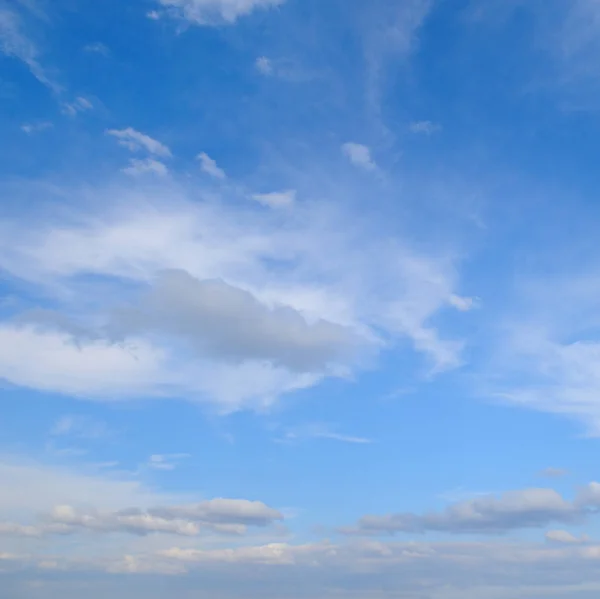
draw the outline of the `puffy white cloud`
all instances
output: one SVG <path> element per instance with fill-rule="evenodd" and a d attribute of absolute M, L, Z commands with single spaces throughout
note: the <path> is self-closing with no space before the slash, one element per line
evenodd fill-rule
<path fill-rule="evenodd" d="M 143 150 L 149 153 L 160 157 L 167 158 L 171 156 L 171 152 L 169 148 L 160 142 L 128 126 L 127 128 L 120 130 L 115 129 L 107 130 L 107 134 L 116 138 L 119 144 L 133 152 L 138 152 Z"/>
<path fill-rule="evenodd" d="M 383 516 L 365 516 L 360 519 L 356 528 L 342 529 L 351 534 L 391 534 L 399 532 L 418 533 L 433 531 L 457 534 L 495 534 L 523 528 L 540 527 L 556 522 L 571 523 L 582 520 L 586 513 L 582 506 L 571 503 L 562 498 L 556 491 L 549 489 L 528 489 L 508 492 L 499 497 L 489 496 L 482 496 L 450 505 L 445 511 L 437 513 L 418 514 L 410 513 L 391 514 Z"/>
<path fill-rule="evenodd" d="M 32 327 L 21 327 L 5 324 L 0 327 L 0 378 L 15 385 L 77 396 L 115 398 L 126 396 L 161 393 L 155 386 L 169 385 L 169 380 L 161 378 L 166 358 L 164 352 L 144 342 L 117 345 L 106 341 L 93 341 L 81 343 L 67 333 L 37 330 Z"/>
<path fill-rule="evenodd" d="M 0 336 L 5 352 L 0 351 L 0 376 L 13 384 L 85 397 L 120 399 L 128 397 L 184 396 L 191 400 L 213 401 L 225 412 L 243 406 L 266 407 L 282 394 L 314 385 L 325 376 L 346 376 L 376 352 L 400 339 L 409 339 L 437 370 L 459 365 L 462 341 L 445 339 L 429 320 L 456 295 L 456 272 L 451 257 L 417 253 L 399 240 L 364 233 L 328 205 L 301 202 L 294 210 L 270 211 L 228 207 L 225 202 L 206 201 L 169 179 L 149 187 L 111 186 L 76 204 L 98 207 L 81 213 L 76 208 L 67 218 L 0 222 L 0 265 L 9 273 L 56 296 L 68 312 L 74 305 L 89 306 L 76 323 L 60 312 L 25 316 L 0 325 Z M 129 290 L 131 319 L 115 331 L 114 306 L 124 288 Z M 105 324 L 113 320 L 113 335 L 107 338 Z M 101 276 L 102 288 L 95 289 L 93 279 Z M 91 282 L 80 286 L 79 281 L 92 276 Z M 253 314 L 253 319 L 243 321 L 242 314 Z"/>
<path fill-rule="evenodd" d="M 98 399 L 114 401 L 143 397 L 185 397 L 190 401 L 213 402 L 221 412 L 227 413 L 244 407 L 261 409 L 269 406 L 282 394 L 314 385 L 323 375 L 308 373 L 294 373 L 264 362 L 248 361 L 241 364 L 227 364 L 206 360 L 177 360 L 171 353 L 144 342 L 129 341 L 125 344 L 102 341 L 83 341 L 63 332 L 40 331 L 30 328 L 0 326 L 0 379 L 22 387 L 65 394 L 84 399 Z M 5 341 L 13 345 L 1 345 Z"/>
<path fill-rule="evenodd" d="M 207 501 L 196 504 L 158 508 L 153 509 L 152 513 L 166 519 L 181 519 L 214 524 L 236 524 L 262 526 L 266 526 L 278 520 L 283 520 L 282 513 L 258 501 L 253 501 L 221 498 Z"/>
<path fill-rule="evenodd" d="M 256 10 L 271 8 L 282 5 L 286 0 L 158 0 L 162 6 L 172 11 L 176 15 L 198 25 L 209 25 L 223 23 L 233 23 L 239 18 L 248 15 Z"/>
<path fill-rule="evenodd" d="M 200 162 L 200 166 L 202 171 L 214 178 L 223 180 L 226 179 L 226 174 L 224 170 L 219 167 L 214 159 L 204 152 L 202 152 L 196 157 Z"/>
<path fill-rule="evenodd" d="M 365 145 L 353 142 L 349 142 L 342 145 L 342 150 L 345 156 L 355 165 L 366 170 L 372 171 L 377 169 L 377 165 L 372 158 L 370 148 Z"/>
<path fill-rule="evenodd" d="M 291 206 L 295 203 L 296 197 L 296 190 L 286 190 L 286 191 L 266 193 L 264 194 L 255 194 L 251 197 L 259 203 L 265 206 L 276 209 L 279 208 L 283 208 Z"/>
<path fill-rule="evenodd" d="M 120 313 L 112 328 L 116 334 L 125 338 L 142 334 L 147 331 L 176 336 L 185 340 L 203 355 L 236 363 L 249 360 L 264 361 L 298 372 L 322 372 L 330 365 L 344 359 L 358 341 L 352 331 L 340 325 L 322 320 L 310 323 L 297 311 L 290 307 L 270 307 L 260 302 L 249 292 L 218 280 L 199 281 L 184 271 L 171 270 L 160 273 L 153 290 L 145 301 Z"/>
<path fill-rule="evenodd" d="M 246 533 L 248 526 L 266 527 L 284 518 L 280 512 L 260 502 L 253 502 L 246 500 L 217 499 L 195 504 L 155 508 L 145 511 L 138 508 L 127 508 L 112 512 L 93 509 L 79 509 L 70 505 L 57 505 L 48 513 L 40 515 L 40 523 L 36 525 L 24 525 L 12 522 L 0 522 L 0 536 L 40 537 L 50 535 L 73 535 L 81 532 L 114 533 L 144 535 L 157 533 L 186 536 L 197 536 L 205 531 L 213 534 L 242 535 Z"/>

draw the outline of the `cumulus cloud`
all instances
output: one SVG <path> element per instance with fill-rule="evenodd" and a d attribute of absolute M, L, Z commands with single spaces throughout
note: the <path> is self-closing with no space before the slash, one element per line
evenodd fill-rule
<path fill-rule="evenodd" d="M 196 504 L 153 508 L 146 511 L 138 508 L 128 508 L 110 512 L 93 509 L 79 509 L 70 505 L 55 506 L 49 513 L 41 514 L 39 525 L 23 525 L 11 522 L 0 522 L 0 535 L 11 536 L 36 537 L 48 535 L 72 535 L 83 531 L 102 533 L 125 533 L 139 535 L 158 533 L 186 536 L 196 536 L 204 532 L 241 535 L 245 533 L 248 526 L 265 527 L 283 519 L 283 514 L 261 502 L 252 502 L 247 500 L 215 499 Z"/>
<path fill-rule="evenodd" d="M 519 529 L 542 527 L 552 523 L 574 523 L 582 520 L 586 514 L 586 508 L 590 505 L 588 500 L 581 503 L 572 503 L 562 498 L 556 491 L 549 489 L 528 489 L 508 492 L 498 497 L 490 496 L 483 496 L 453 504 L 443 511 L 424 514 L 402 513 L 379 516 L 363 516 L 356 527 L 342 530 L 350 534 L 392 534 L 400 532 L 412 533 L 443 532 L 454 534 L 497 534 Z"/>
<path fill-rule="evenodd" d="M 131 575 L 157 574 L 189 576 L 172 582 L 184 593 L 205 598 L 232 592 L 232 580 L 236 591 L 274 598 L 279 589 L 294 585 L 294 592 L 303 597 L 355 596 L 364 599 L 377 595 L 383 597 L 434 597 L 438 599 L 458 599 L 467 595 L 490 599 L 528 599 L 549 596 L 568 599 L 578 595 L 593 597 L 600 587 L 598 571 L 598 547 L 565 546 L 557 547 L 532 543 L 392 543 L 364 542 L 345 545 L 327 542 L 298 544 L 274 542 L 227 548 L 192 548 L 181 545 L 153 552 L 140 552 L 103 559 L 45 559 L 42 567 L 42 557 L 8 555 L 16 567 L 43 568 L 65 571 L 93 571 L 128 574 L 128 589 L 139 589 L 147 597 L 159 599 L 162 588 L 156 592 L 141 579 L 136 584 Z M 104 578 L 102 590 L 123 588 L 124 580 L 120 577 L 112 583 Z M 198 580 L 206 580 L 210 575 L 211 587 L 205 592 L 198 590 Z M 357 578 L 361 586 L 357 591 Z"/>
<path fill-rule="evenodd" d="M 226 175 L 225 171 L 218 166 L 215 160 L 211 158 L 208 154 L 202 152 L 196 157 L 200 162 L 200 166 L 202 171 L 207 174 L 214 178 L 223 180 L 226 179 Z"/>
<path fill-rule="evenodd" d="M 279 208 L 284 208 L 292 206 L 296 200 L 296 190 L 286 190 L 286 191 L 266 193 L 264 194 L 254 194 L 252 197 L 255 201 L 265 206 L 276 209 Z"/>
<path fill-rule="evenodd" d="M 113 325 L 114 332 L 125 337 L 151 331 L 176 336 L 186 340 L 203 355 L 235 362 L 250 360 L 265 361 L 298 372 L 322 371 L 330 364 L 344 358 L 356 342 L 353 332 L 345 327 L 323 320 L 310 323 L 297 311 L 290 307 L 265 305 L 249 292 L 218 280 L 198 280 L 185 271 L 172 270 L 160 273 L 152 291 L 139 309 L 132 307 L 123 311 Z"/>
<path fill-rule="evenodd" d="M 260 211 L 197 198 L 170 179 L 139 190 L 114 185 L 76 205 L 98 207 L 90 211 L 74 209 L 67 218 L 0 222 L 0 265 L 9 273 L 52 294 L 60 288 L 85 306 L 99 305 L 93 288 L 95 277 L 102 277 L 103 310 L 81 314 L 76 323 L 59 310 L 54 317 L 14 319 L 0 324 L 0 377 L 16 385 L 87 397 L 111 399 L 134 397 L 185 397 L 193 401 L 211 401 L 227 411 L 244 406 L 270 406 L 280 395 L 317 384 L 324 376 L 347 376 L 385 346 L 407 338 L 437 371 L 459 365 L 462 341 L 445 338 L 431 320 L 456 294 L 457 277 L 451 257 L 419 254 L 400 240 L 363 233 L 357 226 L 346 227 L 343 215 L 327 206 L 304 201 L 292 210 Z M 130 304 L 113 305 L 124 285 L 132 293 Z M 83 276 L 91 285 L 78 285 Z"/>
<path fill-rule="evenodd" d="M 174 15 L 198 25 L 213 25 L 221 23 L 233 24 L 239 18 L 250 14 L 256 10 L 272 8 L 282 5 L 286 0 L 158 0 L 160 4 Z"/>
<path fill-rule="evenodd" d="M 351 163 L 366 170 L 372 171 L 377 169 L 377 165 L 372 158 L 370 148 L 365 145 L 353 142 L 349 142 L 342 145 L 342 150 L 345 156 L 349 159 Z"/>
<path fill-rule="evenodd" d="M 107 134 L 116 138 L 119 144 L 133 152 L 145 151 L 149 153 L 160 157 L 167 158 L 171 156 L 171 152 L 169 148 L 160 142 L 147 135 L 140 132 L 130 127 L 121 130 L 113 129 L 107 130 Z"/>

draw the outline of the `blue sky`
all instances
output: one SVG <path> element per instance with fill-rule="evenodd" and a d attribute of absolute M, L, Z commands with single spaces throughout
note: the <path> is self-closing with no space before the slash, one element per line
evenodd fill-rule
<path fill-rule="evenodd" d="M 600 478 L 596 456 L 600 434 L 600 275 L 598 178 L 600 7 L 592 0 L 110 0 L 0 0 L 0 483 L 0 599 L 207 597 L 467 599 L 588 599 L 598 594 Z"/>

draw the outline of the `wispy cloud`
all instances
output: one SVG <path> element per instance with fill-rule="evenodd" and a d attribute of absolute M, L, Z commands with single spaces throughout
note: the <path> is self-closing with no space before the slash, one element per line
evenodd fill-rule
<path fill-rule="evenodd" d="M 90 100 L 84 97 L 79 96 L 72 102 L 67 102 L 62 105 L 62 113 L 71 116 L 75 116 L 80 113 L 86 112 L 91 110 L 95 107 Z"/>
<path fill-rule="evenodd" d="M 226 174 L 224 170 L 217 165 L 216 161 L 203 151 L 197 157 L 200 163 L 200 167 L 203 172 L 217 179 L 223 180 L 226 179 Z"/>
<path fill-rule="evenodd" d="M 63 89 L 49 76 L 46 70 L 40 63 L 40 51 L 34 42 L 26 35 L 23 21 L 15 6 L 11 7 L 8 3 L 2 2 L 0 6 L 0 50 L 5 54 L 13 57 L 23 62 L 38 81 L 50 89 L 53 93 L 59 95 Z"/>
<path fill-rule="evenodd" d="M 131 159 L 128 166 L 123 168 L 122 172 L 133 177 L 137 177 L 149 174 L 164 177 L 169 174 L 169 168 L 162 162 L 153 158 L 147 158 L 145 159 Z"/>
<path fill-rule="evenodd" d="M 84 46 L 83 50 L 86 52 L 103 55 L 104 56 L 108 56 L 110 53 L 108 46 L 101 42 L 93 42 L 95 43 L 90 43 Z"/>
<path fill-rule="evenodd" d="M 151 154 L 164 158 L 171 157 L 171 152 L 168 147 L 155 139 L 130 127 L 121 130 L 113 129 L 107 131 L 107 134 L 116 138 L 119 144 L 133 152 L 145 151 Z"/>
<path fill-rule="evenodd" d="M 166 9 L 166 14 L 181 18 L 198 25 L 214 25 L 222 23 L 233 23 L 241 17 L 249 15 L 255 10 L 273 8 L 284 4 L 285 0 L 167 0 L 158 0 L 159 4 Z M 152 10 L 153 18 L 159 17 L 160 13 Z"/>
<path fill-rule="evenodd" d="M 415 121 L 410 124 L 409 128 L 411 132 L 419 134 L 431 135 L 442 130 L 441 125 L 428 120 L 423 121 Z"/>
<path fill-rule="evenodd" d="M 21 125 L 21 130 L 25 133 L 29 135 L 33 135 L 33 134 L 42 132 L 49 129 L 53 128 L 53 123 L 46 121 L 42 122 L 34 123 L 25 123 Z"/>
<path fill-rule="evenodd" d="M 362 445 L 372 443 L 372 440 L 367 438 L 339 433 L 332 427 L 326 424 L 320 423 L 314 423 L 302 426 L 287 430 L 282 440 L 292 441 L 306 439 L 319 439 L 335 441 L 352 444 L 358 444 Z"/>
<path fill-rule="evenodd" d="M 101 439 L 110 436 L 111 432 L 105 423 L 94 419 L 88 416 L 74 415 L 67 415 L 62 417 L 55 423 L 50 432 L 51 435 L 57 437 L 64 437 L 66 436 L 83 439 Z"/>
<path fill-rule="evenodd" d="M 155 454 L 150 457 L 147 464 L 148 467 L 155 470 L 171 471 L 177 468 L 180 462 L 191 457 L 191 455 L 186 453 L 175 453 L 171 454 Z"/>
<path fill-rule="evenodd" d="M 284 208 L 292 206 L 296 200 L 296 190 L 286 190 L 286 191 L 266 193 L 264 194 L 254 194 L 252 197 L 255 201 L 265 206 L 276 209 L 279 208 Z"/>

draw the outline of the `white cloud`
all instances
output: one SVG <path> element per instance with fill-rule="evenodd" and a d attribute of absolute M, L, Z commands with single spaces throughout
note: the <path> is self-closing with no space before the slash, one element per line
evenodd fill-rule
<path fill-rule="evenodd" d="M 152 510 L 152 514 L 168 519 L 183 519 L 214 524 L 236 524 L 260 526 L 267 526 L 277 521 L 284 520 L 281 512 L 259 501 L 251 501 L 240 499 L 227 499 L 219 498 L 195 504 L 157 508 Z"/>
<path fill-rule="evenodd" d="M 177 16 L 199 25 L 210 25 L 222 23 L 234 23 L 238 18 L 249 15 L 255 10 L 272 8 L 282 5 L 286 0 L 159 0 L 160 4 Z"/>
<path fill-rule="evenodd" d="M 453 307 L 462 312 L 467 312 L 471 310 L 476 304 L 476 299 L 468 297 L 463 297 L 453 294 L 449 298 L 449 302 Z"/>
<path fill-rule="evenodd" d="M 79 96 L 72 102 L 68 103 L 64 103 L 62 107 L 62 112 L 70 116 L 74 116 L 79 113 L 88 111 L 93 109 L 93 105 L 91 101 L 84 97 Z"/>
<path fill-rule="evenodd" d="M 589 542 L 589 538 L 585 534 L 581 537 L 577 537 L 567 531 L 561 530 L 551 530 L 553 531 L 548 531 L 545 535 L 546 540 L 550 542 L 562 544 L 584 544 Z"/>
<path fill-rule="evenodd" d="M 53 128 L 53 124 L 50 122 L 41 122 L 37 123 L 25 123 L 21 126 L 21 130 L 29 135 L 47 130 L 48 129 Z"/>
<path fill-rule="evenodd" d="M 68 436 L 86 439 L 99 439 L 109 436 L 110 432 L 107 426 L 104 422 L 95 420 L 87 416 L 67 415 L 57 420 L 50 432 L 51 435 L 59 437 L 64 436 Z"/>
<path fill-rule="evenodd" d="M 285 440 L 292 440 L 308 438 L 331 440 L 345 443 L 356 444 L 369 444 L 373 442 L 367 438 L 343 434 L 331 429 L 328 425 L 317 423 L 294 428 L 286 432 L 285 436 Z"/>
<path fill-rule="evenodd" d="M 91 43 L 84 46 L 83 50 L 86 52 L 100 54 L 106 56 L 110 55 L 110 50 L 104 43 L 100 42 L 94 42 L 96 43 Z"/>
<path fill-rule="evenodd" d="M 182 453 L 178 453 L 174 454 L 157 454 L 151 455 L 147 463 L 148 467 L 155 470 L 172 471 L 177 467 L 180 461 L 191 457 L 190 454 Z"/>
<path fill-rule="evenodd" d="M 103 341 L 93 341 L 82 344 L 66 333 L 36 330 L 30 327 L 16 327 L 4 324 L 0 328 L 0 378 L 15 385 L 77 396 L 114 398 L 147 394 L 156 395 L 162 385 L 168 385 L 169 381 L 160 378 L 166 373 L 157 374 L 164 368 L 166 356 L 163 352 L 143 342 L 118 345 Z"/>
<path fill-rule="evenodd" d="M 263 75 L 268 76 L 273 74 L 273 68 L 272 61 L 268 57 L 262 56 L 256 59 L 255 64 L 256 69 Z"/>
<path fill-rule="evenodd" d="M 31 328 L 3 326 L 0 330 L 0 379 L 18 386 L 68 395 L 83 399 L 101 399 L 107 401 L 118 401 L 143 397 L 184 397 L 191 401 L 213 402 L 225 413 L 245 407 L 261 409 L 270 406 L 280 395 L 315 385 L 323 375 L 296 374 L 264 362 L 248 361 L 241 364 L 225 364 L 208 360 L 177 359 L 167 350 L 156 347 L 146 342 L 129 340 L 125 345 L 103 341 L 81 341 L 66 333 L 51 331 L 42 332 Z"/>
<path fill-rule="evenodd" d="M 160 533 L 170 535 L 197 536 L 203 533 L 233 535 L 245 535 L 249 526 L 266 527 L 284 519 L 280 512 L 260 502 L 252 502 L 247 500 L 216 499 L 196 504 L 157 507 L 146 510 L 138 508 L 123 508 L 116 511 L 105 511 L 90 507 L 80 508 L 65 504 L 56 506 L 46 513 L 38 514 L 38 525 L 24 525 L 12 522 L 0 522 L 0 536 L 40 537 L 51 535 L 74 535 L 83 532 L 91 532 L 107 534 L 114 533 L 140 535 L 146 535 Z"/>
<path fill-rule="evenodd" d="M 416 121 L 411 123 L 409 127 L 411 132 L 423 134 L 427 135 L 431 135 L 441 130 L 441 126 L 438 124 L 428 120 L 422 121 Z"/>
<path fill-rule="evenodd" d="M 201 170 L 207 174 L 215 178 L 223 180 L 226 178 L 226 174 L 224 170 L 218 167 L 216 161 L 211 158 L 208 154 L 202 152 L 196 157 L 200 162 Z"/>
<path fill-rule="evenodd" d="M 121 510 L 132 505 L 147 508 L 154 505 L 178 503 L 184 498 L 168 494 L 158 493 L 148 488 L 138 479 L 97 473 L 92 470 L 76 470 L 44 464 L 21 456 L 2 455 L 0 459 L 0 486 L 3 490 L 0 496 L 0 513 L 3 518 L 29 518 L 37 514 L 51 512 L 55 505 L 94 506 L 100 510 Z"/>
<path fill-rule="evenodd" d="M 386 0 L 370 0 L 367 6 L 369 11 L 363 31 L 366 71 L 365 92 L 368 109 L 385 136 L 390 135 L 382 114 L 382 99 L 387 89 L 387 85 L 390 80 L 386 75 L 391 64 L 396 69 L 397 64 L 410 56 L 418 42 L 417 37 L 419 31 L 429 14 L 434 2 L 430 0 L 405 0 L 401 2 L 390 2 Z"/>
<path fill-rule="evenodd" d="M 202 355 L 237 363 L 249 360 L 264 361 L 298 372 L 319 372 L 327 370 L 328 366 L 346 358 L 358 341 L 353 331 L 334 323 L 321 320 L 309 324 L 299 312 L 290 307 L 270 307 L 261 302 L 249 292 L 218 280 L 198 280 L 185 271 L 172 270 L 161 272 L 148 298 L 120 313 L 111 327 L 118 338 L 142 335 L 147 331 L 179 337 L 186 341 Z"/>
<path fill-rule="evenodd" d="M 357 143 L 349 142 L 342 145 L 342 150 L 346 157 L 355 165 L 366 170 L 377 170 L 377 165 L 372 159 L 370 150 L 367 146 Z"/>
<path fill-rule="evenodd" d="M 444 512 L 423 514 L 403 513 L 374 516 L 370 515 L 362 517 L 355 528 L 342 529 L 348 534 L 393 534 L 398 532 L 417 533 L 432 531 L 460 534 L 495 534 L 523 528 L 542 527 L 554 522 L 571 523 L 580 521 L 586 516 L 586 508 L 590 506 L 589 500 L 571 503 L 562 498 L 557 492 L 551 489 L 527 489 L 505 493 L 499 497 L 487 495 L 452 504 Z"/>
<path fill-rule="evenodd" d="M 296 200 L 296 190 L 288 190 L 280 192 L 274 192 L 262 194 L 255 194 L 251 197 L 259 203 L 265 206 L 276 209 L 277 208 L 283 208 L 288 207 L 294 204 Z"/>
<path fill-rule="evenodd" d="M 171 152 L 169 148 L 160 142 L 128 126 L 127 128 L 120 130 L 115 129 L 107 130 L 107 134 L 116 138 L 119 144 L 133 152 L 145 151 L 153 155 L 165 158 L 171 157 Z"/>
<path fill-rule="evenodd" d="M 481 376 L 481 392 L 521 407 L 563 415 L 580 421 L 589 435 L 600 435 L 600 373 L 597 367 L 600 356 L 600 338 L 598 334 L 598 311 L 600 307 L 600 279 L 597 274 L 597 267 L 593 264 L 588 267 L 572 264 L 569 272 L 558 273 L 549 278 L 522 280 L 517 289 L 516 301 L 507 308 L 507 313 L 498 319 L 497 336 L 493 339 L 492 350 Z"/>
<path fill-rule="evenodd" d="M 570 473 L 567 469 L 550 467 L 545 469 L 540 472 L 541 476 L 552 478 L 561 478 L 566 476 Z"/>
<path fill-rule="evenodd" d="M 33 76 L 41 83 L 50 89 L 53 93 L 58 94 L 62 91 L 60 86 L 50 78 L 46 71 L 39 62 L 39 51 L 35 43 L 24 33 L 22 20 L 17 12 L 8 8 L 6 4 L 0 5 L 0 51 L 7 55 L 22 61 L 27 67 Z"/>
<path fill-rule="evenodd" d="M 144 159 L 131 159 L 129 162 L 129 166 L 122 169 L 122 172 L 133 177 L 137 177 L 149 174 L 153 174 L 162 177 L 166 177 L 169 173 L 168 167 L 162 162 L 152 158 L 148 158 Z"/>
<path fill-rule="evenodd" d="M 259 211 L 204 201 L 170 180 L 140 190 L 114 185 L 74 204 L 88 207 L 84 213 L 75 209 L 68 218 L 0 222 L 0 267 L 19 278 L 77 304 L 90 306 L 100 298 L 92 287 L 77 285 L 81 277 L 100 276 L 104 281 L 101 293 L 108 295 L 102 306 L 111 306 L 125 283 L 137 293 L 138 311 L 150 309 L 142 300 L 162 271 L 183 269 L 192 296 L 180 297 L 175 312 L 156 302 L 137 336 L 131 331 L 122 330 L 123 344 L 107 342 L 97 329 L 111 317 L 107 312 L 82 314 L 83 321 L 72 323 L 64 316 L 38 322 L 6 323 L 0 327 L 1 347 L 12 349 L 0 353 L 0 376 L 17 385 L 92 398 L 121 399 L 138 396 L 185 397 L 193 401 L 212 401 L 226 412 L 243 406 L 262 407 L 270 405 L 281 394 L 315 385 L 325 376 L 347 376 L 361 365 L 362 355 L 371 356 L 387 344 L 407 338 L 439 370 L 460 364 L 461 341 L 445 340 L 429 320 L 456 295 L 456 276 L 451 257 L 419 254 L 400 241 L 381 236 L 372 237 L 354 226 L 347 226 L 345 217 L 327 205 L 304 202 L 291 211 Z M 253 333 L 246 327 L 231 328 L 223 310 L 241 302 L 269 326 Z M 218 329 L 212 316 L 207 320 L 207 291 L 214 288 L 220 291 Z M 352 336 L 359 354 L 344 353 Z M 193 326 L 183 325 L 182 314 L 194 314 Z M 97 323 L 90 331 L 85 322 Z"/>

